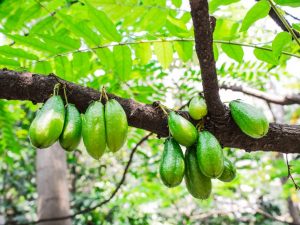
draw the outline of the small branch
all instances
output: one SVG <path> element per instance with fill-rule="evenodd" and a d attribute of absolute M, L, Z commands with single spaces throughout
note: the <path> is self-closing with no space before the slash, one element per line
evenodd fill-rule
<path fill-rule="evenodd" d="M 212 118 L 219 118 L 224 117 L 226 111 L 224 106 L 220 99 L 217 75 L 214 57 L 213 50 L 213 25 L 214 19 L 209 16 L 208 5 L 207 0 L 190 0 L 191 12 L 194 28 L 195 41 L 196 47 L 196 52 L 199 60 L 201 71 L 202 82 L 204 94 L 209 113 Z"/>
<path fill-rule="evenodd" d="M 272 7 L 269 13 L 269 15 L 278 26 L 284 31 L 288 31 L 288 30 L 285 25 L 278 16 L 276 12 L 275 12 L 273 8 Z M 297 36 L 298 39 L 300 37 L 300 33 L 296 31 L 294 31 L 296 36 Z M 287 21 L 286 21 L 289 26 L 290 26 L 289 22 Z M 256 0 L 254 1 L 258 1 L 260 0 Z"/>
<path fill-rule="evenodd" d="M 131 151 L 129 158 L 129 159 L 126 165 L 121 179 L 118 184 L 114 190 L 111 194 L 110 197 L 105 200 L 101 202 L 95 206 L 79 211 L 73 214 L 60 217 L 52 218 L 48 218 L 35 221 L 33 221 L 25 223 L 20 223 L 10 222 L 3 224 L 6 225 L 29 225 L 36 224 L 44 222 L 57 221 L 64 220 L 76 217 L 78 215 L 85 214 L 94 210 L 101 207 L 111 201 L 116 194 L 117 194 L 121 187 L 124 183 L 128 171 L 133 159 L 133 157 L 138 147 L 144 142 L 149 139 L 149 137 L 154 133 L 149 133 L 140 140 L 134 147 Z"/>
<path fill-rule="evenodd" d="M 289 23 L 281 14 L 274 3 L 273 4 L 273 0 L 268 0 L 271 5 L 272 8 L 280 20 L 283 24 L 286 30 L 291 34 L 293 38 L 297 43 L 299 46 L 300 48 L 300 41 L 298 40 L 299 34 L 298 36 L 291 27 Z"/>
<path fill-rule="evenodd" d="M 220 87 L 222 89 L 235 91 L 244 93 L 245 94 L 261 99 L 262 99 L 270 103 L 272 103 L 280 105 L 285 105 L 300 104 L 300 95 L 298 94 L 284 96 L 280 96 L 271 94 L 257 90 L 253 88 L 243 86 L 239 85 L 235 85 L 221 84 Z"/>
<path fill-rule="evenodd" d="M 286 162 L 288 170 L 288 179 L 289 177 L 292 181 L 296 190 L 300 190 L 300 186 L 298 185 L 294 179 L 294 178 L 291 171 L 291 165 L 289 163 L 288 157 L 286 153 L 285 158 L 286 158 Z"/>

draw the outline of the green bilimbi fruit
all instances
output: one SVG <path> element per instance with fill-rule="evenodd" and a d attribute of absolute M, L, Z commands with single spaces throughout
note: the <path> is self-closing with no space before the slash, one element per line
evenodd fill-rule
<path fill-rule="evenodd" d="M 207 115 L 207 106 L 205 100 L 200 96 L 195 96 L 197 97 L 193 97 L 189 104 L 189 106 L 188 110 L 190 115 L 194 120 L 198 120 L 203 118 L 203 117 Z"/>
<path fill-rule="evenodd" d="M 56 142 L 61 134 L 63 129 L 65 116 L 65 109 L 64 104 L 60 96 L 56 95 L 50 97 L 43 106 L 38 112 L 31 125 L 29 129 L 29 135 L 32 145 L 38 148 L 46 148 L 50 146 Z"/>
<path fill-rule="evenodd" d="M 59 140 L 61 147 L 65 149 L 67 151 L 73 151 L 78 145 L 80 141 L 81 137 L 81 133 L 82 125 L 81 116 L 75 105 L 71 104 L 67 104 L 66 110 L 65 121 L 63 130 Z"/>
<path fill-rule="evenodd" d="M 193 124 L 181 116 L 172 111 L 169 114 L 168 118 L 168 122 L 169 130 L 172 135 L 176 141 L 180 144 L 188 147 L 194 144 L 195 143 L 197 139 L 198 133 L 196 129 Z"/>
<path fill-rule="evenodd" d="M 231 114 L 235 122 L 244 133 L 249 136 L 253 138 L 260 138 L 264 136 L 268 133 L 269 125 L 269 123 L 266 117 L 263 112 L 259 109 L 255 107 L 243 102 L 239 100 L 235 100 L 230 102 L 229 107 L 230 105 Z"/>
<path fill-rule="evenodd" d="M 212 188 L 212 183 L 210 178 L 205 176 L 201 171 L 198 165 L 196 150 L 195 146 L 191 146 L 193 147 L 188 148 L 185 153 L 185 180 L 186 186 L 190 194 L 194 197 L 200 199 L 206 199 L 210 196 Z"/>
<path fill-rule="evenodd" d="M 214 135 L 207 131 L 203 131 L 199 133 L 197 148 L 197 155 L 199 166 L 199 167 L 204 175 L 211 178 L 218 178 L 222 174 L 224 167 L 224 160 L 223 151 L 218 141 L 214 136 Z"/>
<path fill-rule="evenodd" d="M 164 149 L 161 161 L 160 168 L 160 175 L 161 179 L 166 186 L 169 187 L 173 187 L 178 186 L 181 182 L 184 176 L 184 172 L 185 168 L 184 158 L 182 150 L 178 143 L 172 138 L 169 138 L 165 140 Z"/>
<path fill-rule="evenodd" d="M 84 118 L 83 116 L 82 133 L 83 141 L 89 155 L 93 157 L 95 159 L 100 159 L 100 157 L 104 154 L 106 146 L 106 142 L 105 121 L 104 106 L 101 102 L 97 101 L 92 103 L 91 103 L 85 113 Z"/>
<path fill-rule="evenodd" d="M 119 150 L 124 144 L 126 140 L 127 136 L 128 126 L 127 117 L 125 112 L 121 105 L 114 99 L 111 99 L 106 103 L 105 108 L 105 115 L 106 135 L 107 145 L 110 150 L 110 151 L 115 152 Z"/>
<path fill-rule="evenodd" d="M 224 161 L 224 169 L 222 174 L 218 179 L 224 182 L 229 182 L 233 180 L 236 176 L 236 169 L 232 162 L 229 159 L 225 158 Z"/>

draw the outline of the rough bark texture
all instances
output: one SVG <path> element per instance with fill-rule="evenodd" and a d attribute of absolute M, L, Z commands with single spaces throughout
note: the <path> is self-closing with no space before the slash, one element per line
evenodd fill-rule
<path fill-rule="evenodd" d="M 218 118 L 223 117 L 225 113 L 225 109 L 221 101 L 219 94 L 219 90 L 217 76 L 213 51 L 213 32 L 215 21 L 212 17 L 209 16 L 208 9 L 208 4 L 207 0 L 190 0 L 191 12 L 194 28 L 196 49 L 197 55 L 200 63 L 202 82 L 204 92 L 204 96 L 208 107 L 208 111 L 212 118 Z"/>
<path fill-rule="evenodd" d="M 205 121 L 205 127 L 210 131 L 215 134 L 223 146 L 245 149 L 247 151 L 256 151 L 260 150 L 267 151 L 274 151 L 286 153 L 300 153 L 300 126 L 283 125 L 271 123 L 269 132 L 264 138 L 258 139 L 252 139 L 241 132 L 230 116 L 230 112 L 226 108 L 225 114 L 219 121 L 208 116 Z M 19 73 L 12 71 L 4 70 L 0 70 L 0 98 L 7 99 L 29 100 L 35 102 L 44 102 L 52 93 L 53 87 L 58 81 L 54 76 L 45 76 L 27 73 Z M 126 112 L 130 126 L 147 130 L 157 134 L 159 136 L 164 137 L 168 135 L 168 130 L 166 117 L 162 111 L 154 105 L 140 104 L 131 99 L 126 99 L 110 94 L 109 95 L 110 98 L 114 98 L 120 102 Z M 100 93 L 96 90 L 71 83 L 60 79 L 59 81 L 63 83 L 67 85 L 69 102 L 74 103 L 83 113 L 91 101 L 99 99 Z M 186 112 L 180 113 L 190 120 Z"/>
<path fill-rule="evenodd" d="M 38 219 L 50 218 L 64 216 L 70 214 L 69 198 L 68 183 L 67 174 L 66 155 L 63 149 L 56 142 L 56 144 L 46 149 L 42 149 L 37 151 L 37 160 L 36 164 L 37 170 L 37 179 L 38 201 L 37 207 L 38 209 Z M 66 219 L 64 220 L 48 222 L 41 222 L 40 225 L 71 225 L 71 219 Z"/>

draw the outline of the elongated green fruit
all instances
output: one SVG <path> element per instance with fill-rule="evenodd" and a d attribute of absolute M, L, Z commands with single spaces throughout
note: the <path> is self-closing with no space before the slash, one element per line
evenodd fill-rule
<path fill-rule="evenodd" d="M 94 159 L 98 159 L 102 156 L 105 151 L 106 145 L 105 119 L 104 108 L 103 104 L 101 102 L 97 101 L 90 104 L 84 115 L 83 120 L 82 133 L 83 141 L 89 155 L 93 157 Z"/>
<path fill-rule="evenodd" d="M 50 146 L 55 143 L 58 139 L 63 129 L 65 114 L 64 104 L 60 96 L 55 95 L 49 98 L 45 103 L 37 114 L 34 120 L 33 120 L 29 129 L 29 135 L 32 145 L 38 148 L 46 148 Z"/>
<path fill-rule="evenodd" d="M 82 125 L 81 116 L 75 105 L 71 104 L 67 104 L 64 126 L 62 133 L 60 136 L 59 140 L 61 147 L 65 149 L 67 151 L 73 151 L 78 145 L 80 141 L 81 137 L 81 133 Z"/>
<path fill-rule="evenodd" d="M 176 141 L 180 144 L 188 147 L 192 145 L 196 142 L 198 134 L 196 129 L 193 125 L 193 124 L 181 116 L 172 111 L 171 111 L 168 117 L 168 124 L 170 132 Z"/>
<path fill-rule="evenodd" d="M 113 152 L 115 152 L 119 150 L 124 144 L 126 140 L 127 136 L 128 126 L 127 117 L 125 112 L 121 105 L 116 101 L 116 100 L 112 99 L 106 103 L 105 108 L 105 116 L 106 132 L 107 144 L 109 149 Z"/>
<path fill-rule="evenodd" d="M 224 167 L 224 160 L 223 151 L 218 141 L 214 136 L 214 135 L 207 131 L 203 131 L 199 133 L 199 135 L 197 147 L 197 155 L 199 166 L 199 167 L 204 175 L 211 178 L 218 178 L 222 174 Z"/>
<path fill-rule="evenodd" d="M 232 162 L 229 159 L 225 158 L 224 161 L 224 169 L 222 174 L 218 179 L 224 182 L 229 182 L 233 180 L 236 176 L 236 169 Z"/>
<path fill-rule="evenodd" d="M 244 133 L 249 136 L 253 138 L 260 138 L 264 136 L 268 133 L 269 127 L 269 123 L 266 117 L 263 112 L 259 109 L 255 107 L 243 102 L 239 100 L 235 100 L 230 102 L 229 107 L 230 105 L 231 114 L 235 122 Z"/>
<path fill-rule="evenodd" d="M 185 168 L 184 158 L 182 150 L 178 143 L 172 138 L 170 138 L 165 140 L 164 149 L 161 161 L 160 168 L 160 175 L 161 179 L 166 186 L 169 187 L 173 187 L 178 186 L 181 182 L 184 176 L 184 172 Z"/>
<path fill-rule="evenodd" d="M 205 100 L 200 96 L 196 96 L 195 98 L 194 96 L 190 102 L 188 110 L 190 115 L 193 119 L 198 120 L 202 118 L 207 115 L 207 106 Z"/>
<path fill-rule="evenodd" d="M 212 188 L 212 184 L 211 179 L 207 177 L 203 174 L 199 168 L 196 153 L 196 149 L 193 145 L 192 147 L 188 148 L 185 153 L 185 180 L 186 186 L 190 194 L 194 197 L 200 199 L 206 199 L 210 196 Z"/>

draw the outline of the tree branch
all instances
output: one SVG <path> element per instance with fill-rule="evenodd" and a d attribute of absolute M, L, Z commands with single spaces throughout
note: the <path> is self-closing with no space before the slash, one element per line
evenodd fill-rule
<path fill-rule="evenodd" d="M 133 159 L 133 157 L 138 147 L 144 142 L 149 139 L 149 137 L 154 133 L 149 133 L 140 140 L 134 147 L 131 151 L 129 158 L 129 159 L 126 165 L 121 179 L 116 187 L 112 193 L 111 193 L 110 197 L 106 199 L 98 204 L 94 206 L 77 212 L 73 214 L 60 217 L 50 218 L 43 219 L 24 223 L 8 222 L 2 225 L 29 225 L 36 224 L 44 222 L 57 221 L 73 218 L 77 216 L 78 215 L 84 214 L 92 211 L 96 209 L 101 207 L 109 202 L 117 193 L 120 189 L 121 187 L 124 183 L 128 171 Z"/>
<path fill-rule="evenodd" d="M 207 0 L 190 0 L 192 20 L 193 20 L 195 40 L 196 50 L 197 55 L 200 63 L 202 82 L 204 92 L 204 96 L 207 104 L 209 113 L 212 118 L 222 118 L 225 114 L 225 108 L 223 104 L 220 99 L 216 68 L 215 63 L 213 51 L 213 33 L 215 21 L 213 17 L 209 17 L 208 6 Z"/>
<path fill-rule="evenodd" d="M 235 91 L 244 93 L 245 94 L 261 99 L 262 99 L 270 103 L 272 103 L 280 105 L 285 105 L 300 104 L 300 95 L 298 94 L 289 95 L 285 96 L 280 96 L 271 94 L 261 91 L 255 89 L 250 87 L 246 87 L 241 85 L 235 85 L 221 84 L 220 87 L 222 89 Z"/>
<path fill-rule="evenodd" d="M 269 15 L 278 26 L 284 31 L 290 32 L 288 30 L 284 24 L 280 19 L 272 7 L 269 12 Z M 300 33 L 295 30 L 294 31 L 295 35 L 299 38 L 300 37 Z M 289 25 L 291 24 L 287 21 L 287 22 Z M 256 0 L 254 1 L 258 1 L 260 0 Z M 291 16 L 290 14 L 289 16 Z"/>
<path fill-rule="evenodd" d="M 59 81 L 66 85 L 68 90 L 67 93 L 69 102 L 74 104 L 83 113 L 91 101 L 99 99 L 100 93 L 96 90 L 71 83 L 53 76 L 44 76 L 36 74 L 26 73 L 22 73 L 6 70 L 0 70 L 0 99 L 29 100 L 35 103 L 40 102 L 44 102 L 52 93 L 54 85 Z M 290 125 L 270 124 L 269 133 L 264 137 L 260 139 L 252 139 L 241 132 L 230 116 L 229 109 L 226 109 L 224 118 L 221 122 L 213 120 L 208 116 L 205 120 L 205 125 L 206 129 L 214 133 L 223 146 L 245 149 L 248 151 L 273 151 L 285 153 L 300 153 L 300 126 Z M 130 99 L 121 98 L 112 94 L 108 94 L 110 98 L 115 98 L 123 107 L 127 115 L 129 124 L 131 126 L 143 129 L 155 133 L 160 137 L 164 137 L 168 136 L 167 118 L 159 108 L 149 104 L 142 104 Z M 198 121 L 194 121 L 189 117 L 187 112 L 181 111 L 181 115 L 188 119 L 195 124 Z"/>

